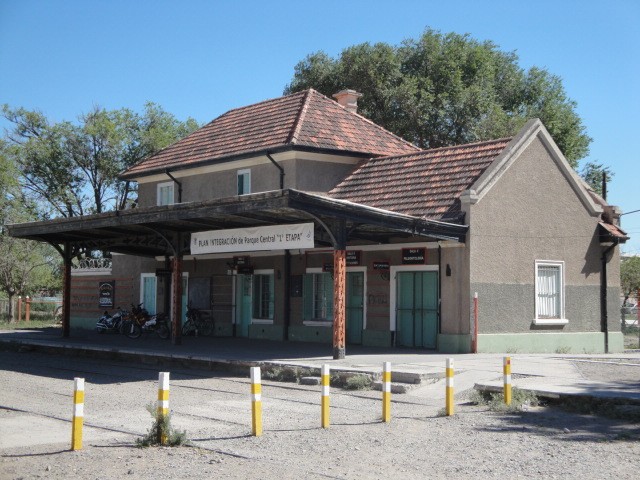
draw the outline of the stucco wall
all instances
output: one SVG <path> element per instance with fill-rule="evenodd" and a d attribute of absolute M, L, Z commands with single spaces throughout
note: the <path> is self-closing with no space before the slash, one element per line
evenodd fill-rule
<path fill-rule="evenodd" d="M 235 196 L 237 192 L 237 176 L 238 170 L 250 169 L 251 173 L 251 192 L 255 193 L 280 189 L 280 170 L 269 161 L 266 157 L 235 164 L 231 163 L 214 171 L 206 172 L 197 172 L 193 174 L 182 176 L 189 171 L 172 173 L 182 184 L 182 202 L 200 201 Z M 281 160 L 276 161 L 284 170 L 284 188 L 290 188 L 318 192 L 326 192 L 335 186 L 355 168 L 355 160 L 348 160 L 344 163 L 305 158 L 305 152 L 299 152 L 300 158 Z M 157 184 L 171 182 L 170 177 L 160 177 L 155 177 L 155 181 L 140 183 L 138 187 L 138 203 L 140 207 L 153 206 L 157 204 Z M 174 200 L 178 202 L 178 188 L 176 184 L 174 192 Z"/>
<path fill-rule="evenodd" d="M 480 313 L 480 333 L 559 331 L 571 332 L 600 331 L 600 257 L 602 253 L 597 234 L 597 217 L 590 214 L 552 158 L 544 143 L 536 138 L 485 195 L 470 210 L 469 220 L 470 291 L 479 293 Z M 535 314 L 535 260 L 563 261 L 565 284 L 565 316 L 570 322 L 562 327 L 542 327 L 532 325 Z M 613 266 L 608 274 L 612 293 L 619 282 L 616 278 L 617 266 Z"/>

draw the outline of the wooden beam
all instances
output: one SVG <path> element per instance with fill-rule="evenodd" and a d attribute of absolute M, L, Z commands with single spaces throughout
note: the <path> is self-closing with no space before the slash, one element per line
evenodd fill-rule
<path fill-rule="evenodd" d="M 173 301 L 171 319 L 171 337 L 173 345 L 181 345 L 181 332 L 182 324 L 181 320 L 182 314 L 182 255 L 179 253 L 172 258 L 172 295 Z"/>
<path fill-rule="evenodd" d="M 334 312 L 333 335 L 333 359 L 344 359 L 346 354 L 346 350 L 345 346 L 346 342 L 346 250 L 334 250 Z"/>
<path fill-rule="evenodd" d="M 63 337 L 68 338 L 70 335 L 70 316 L 71 294 L 71 261 L 72 257 L 71 246 L 69 242 L 64 243 L 63 266 L 63 288 L 62 323 L 62 332 Z"/>

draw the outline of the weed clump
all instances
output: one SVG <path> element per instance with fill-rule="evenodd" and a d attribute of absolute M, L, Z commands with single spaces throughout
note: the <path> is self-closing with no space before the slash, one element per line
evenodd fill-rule
<path fill-rule="evenodd" d="M 512 396 L 510 405 L 505 404 L 503 392 L 496 392 L 474 391 L 471 395 L 469 399 L 473 404 L 487 406 L 491 411 L 500 412 L 513 412 L 522 411 L 529 407 L 534 407 L 540 405 L 540 399 L 534 393 L 516 388 L 512 388 Z"/>
<path fill-rule="evenodd" d="M 153 423 L 147 434 L 140 439 L 136 439 L 136 443 L 139 447 L 160 446 L 180 446 L 187 445 L 188 441 L 186 431 L 178 431 L 172 428 L 170 422 L 170 415 L 164 415 L 160 412 L 158 412 L 156 406 L 152 404 L 148 404 L 146 408 L 153 418 Z"/>

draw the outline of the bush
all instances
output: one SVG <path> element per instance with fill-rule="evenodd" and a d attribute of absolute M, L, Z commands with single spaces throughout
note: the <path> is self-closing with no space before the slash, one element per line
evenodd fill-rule
<path fill-rule="evenodd" d="M 141 447 L 156 446 L 156 445 L 165 446 L 178 446 L 187 445 L 188 441 L 186 431 L 179 432 L 172 428 L 170 422 L 171 415 L 164 415 L 157 411 L 156 405 L 150 404 L 146 407 L 154 420 L 152 426 L 145 436 L 136 440 L 136 444 Z"/>

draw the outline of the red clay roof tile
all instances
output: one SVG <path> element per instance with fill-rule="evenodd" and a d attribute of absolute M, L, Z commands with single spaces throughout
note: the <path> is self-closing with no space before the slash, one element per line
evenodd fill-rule
<path fill-rule="evenodd" d="M 462 192 L 470 187 L 504 149 L 511 139 L 502 139 L 491 141 L 422 151 L 415 153 L 391 157 L 373 158 L 365 162 L 348 177 L 328 193 L 332 197 L 415 216 L 436 219 L 457 220 L 460 213 L 459 198 Z"/>
<path fill-rule="evenodd" d="M 285 146 L 296 146 L 356 153 L 370 156 L 393 155 L 419 151 L 415 146 L 359 115 L 348 111 L 337 103 L 314 90 L 309 90 L 228 111 L 208 124 L 172 145 L 131 167 L 122 176 L 126 178 L 133 178 L 165 170 L 218 161 L 223 159 Z"/>

